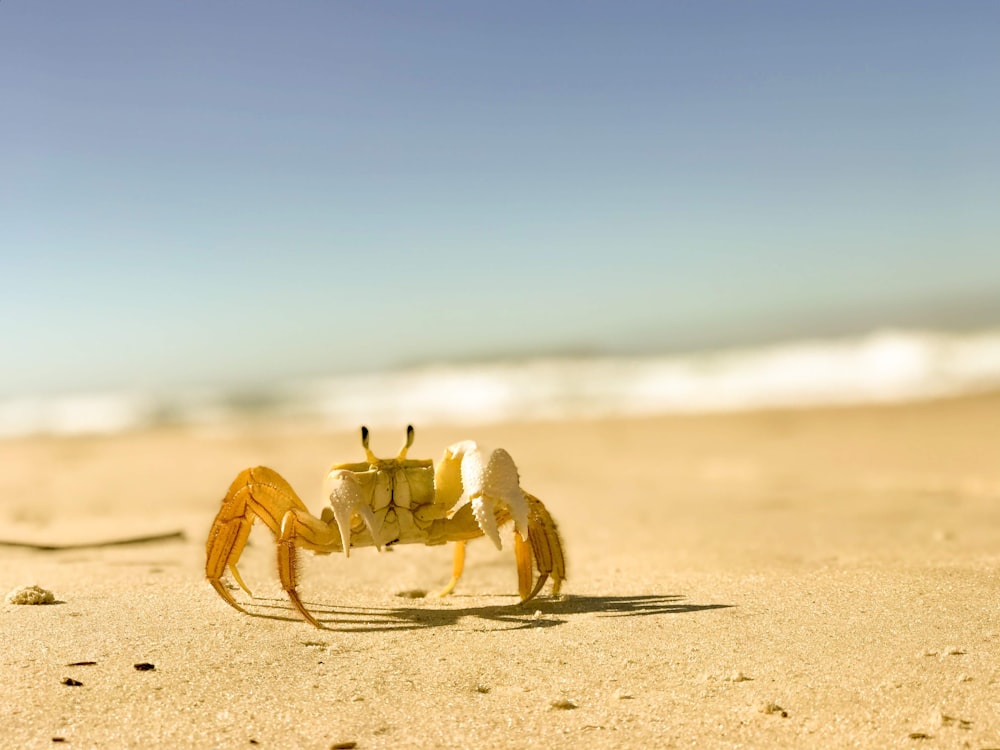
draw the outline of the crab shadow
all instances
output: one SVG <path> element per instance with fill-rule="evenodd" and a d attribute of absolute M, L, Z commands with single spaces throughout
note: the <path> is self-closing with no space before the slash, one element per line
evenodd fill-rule
<path fill-rule="evenodd" d="M 526 603 L 464 607 L 453 605 L 463 597 L 453 596 L 441 601 L 449 603 L 443 606 L 351 607 L 305 602 L 306 607 L 326 629 L 341 632 L 381 632 L 465 625 L 470 630 L 515 630 L 553 627 L 563 624 L 575 615 L 595 615 L 601 617 L 640 617 L 685 614 L 733 607 L 729 604 L 696 604 L 685 602 L 682 595 L 588 596 L 563 595 L 553 598 L 533 600 Z M 275 598 L 255 598 L 247 611 L 253 616 L 286 621 L 303 621 L 289 601 Z"/>

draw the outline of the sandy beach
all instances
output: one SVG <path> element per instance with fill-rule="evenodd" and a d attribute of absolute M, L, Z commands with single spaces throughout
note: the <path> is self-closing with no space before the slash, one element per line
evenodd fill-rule
<path fill-rule="evenodd" d="M 523 488 L 543 499 L 561 527 L 570 567 L 562 596 L 519 605 L 511 544 L 499 553 L 484 539 L 470 544 L 465 576 L 452 597 L 434 597 L 450 576 L 450 548 L 413 546 L 357 551 L 350 558 L 306 556 L 300 593 L 325 630 L 304 623 L 279 589 L 270 535 L 258 524 L 240 565 L 255 595 L 248 617 L 227 606 L 204 579 L 205 536 L 229 482 L 243 467 L 265 464 L 281 472 L 318 515 L 322 475 L 330 464 L 362 458 L 357 434 L 312 423 L 248 423 L 222 428 L 165 428 L 107 437 L 23 438 L 0 441 L 0 541 L 79 547 L 53 550 L 1 546 L 0 594 L 31 583 L 54 593 L 55 605 L 0 605 L 3 747 L 446 748 L 565 747 L 1000 748 L 1000 395 L 906 405 L 622 420 L 490 425 L 477 428 L 418 425 L 411 456 L 437 459 L 447 444 L 468 437 L 508 449 L 520 467 Z M 404 424 L 397 431 L 373 430 L 372 449 L 386 455 L 397 450 Z M 106 547 L 103 542 L 178 532 L 182 538 Z"/>

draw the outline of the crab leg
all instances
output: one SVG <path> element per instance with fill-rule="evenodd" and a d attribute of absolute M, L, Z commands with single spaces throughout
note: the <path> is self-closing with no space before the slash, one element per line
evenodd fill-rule
<path fill-rule="evenodd" d="M 535 595 L 546 580 L 546 575 L 540 574 L 538 587 L 533 589 L 532 583 L 533 577 L 532 565 L 533 561 L 531 549 L 529 543 L 522 540 L 520 536 L 514 533 L 514 547 L 518 578 L 518 589 L 522 602 L 527 601 Z"/>
<path fill-rule="evenodd" d="M 297 550 L 300 547 L 322 553 L 340 550 L 340 531 L 335 524 L 329 524 L 311 515 L 307 510 L 290 509 L 283 516 L 278 540 L 277 551 L 278 572 L 282 587 L 292 603 L 299 612 L 309 623 L 318 628 L 323 627 L 305 607 L 296 589 L 298 581 Z"/>
<path fill-rule="evenodd" d="M 561 539 L 554 521 L 542 502 L 534 496 L 524 492 L 528 512 L 526 541 L 515 529 L 513 534 L 519 593 L 523 603 L 536 597 L 551 575 L 553 581 L 552 594 L 558 595 L 562 582 L 566 577 L 566 565 Z M 464 568 L 466 541 L 485 535 L 474 516 L 471 505 L 464 505 L 449 519 L 434 522 L 432 537 L 442 541 L 456 541 L 452 578 L 439 595 L 443 597 L 451 593 L 457 585 Z M 511 513 L 503 506 L 495 511 L 494 519 L 497 528 L 512 521 Z M 534 567 L 538 570 L 539 577 L 534 581 Z"/>
<path fill-rule="evenodd" d="M 282 519 L 286 512 L 293 509 L 308 513 L 305 506 L 288 483 L 277 472 L 265 467 L 255 467 L 241 472 L 232 483 L 211 528 L 206 546 L 206 577 L 222 598 L 237 610 L 245 612 L 232 596 L 221 580 L 227 566 L 242 589 L 252 596 L 239 573 L 237 564 L 256 518 L 260 518 L 276 537 L 280 536 Z"/>
<path fill-rule="evenodd" d="M 454 548 L 453 567 L 452 577 L 448 584 L 439 592 L 438 597 L 444 597 L 452 593 L 462 575 L 464 568 L 466 545 L 466 541 L 457 541 Z"/>
<path fill-rule="evenodd" d="M 563 581 L 566 577 L 564 556 L 561 539 L 554 521 L 542 502 L 535 496 L 525 493 L 525 497 L 528 505 L 528 527 L 527 540 L 523 539 L 516 531 L 513 535 L 515 556 L 518 574 L 518 583 L 519 593 L 522 603 L 529 601 L 538 595 L 551 574 L 553 580 L 552 595 L 558 595 Z M 506 514 L 497 513 L 497 524 L 503 524 L 510 518 Z M 533 568 L 537 568 L 539 576 L 535 581 Z"/>
<path fill-rule="evenodd" d="M 520 489 L 518 471 L 509 453 L 501 449 L 486 451 L 473 441 L 463 441 L 447 447 L 435 473 L 436 504 L 450 508 L 465 494 L 470 500 L 441 525 L 445 540 L 460 542 L 456 545 L 452 579 L 440 594 L 445 596 L 455 588 L 464 567 L 464 540 L 483 535 L 491 539 L 497 548 L 501 548 L 499 526 L 514 520 L 514 548 L 518 574 L 519 593 L 522 601 L 528 601 L 537 595 L 551 574 L 553 578 L 553 593 L 557 594 L 565 575 L 565 561 L 560 537 L 554 521 L 541 501 Z M 533 563 L 537 566 L 539 578 L 534 582 Z"/>
<path fill-rule="evenodd" d="M 528 527 L 528 543 L 524 543 L 515 532 L 515 553 L 518 565 L 519 581 L 519 590 L 522 601 L 529 601 L 537 595 L 550 574 L 553 580 L 552 595 L 558 595 L 562 582 L 566 577 L 565 559 L 561 539 L 554 521 L 542 502 L 535 496 L 525 493 L 529 508 Z M 532 575 L 531 564 L 532 556 L 539 572 L 539 578 L 533 587 L 529 587 Z"/>

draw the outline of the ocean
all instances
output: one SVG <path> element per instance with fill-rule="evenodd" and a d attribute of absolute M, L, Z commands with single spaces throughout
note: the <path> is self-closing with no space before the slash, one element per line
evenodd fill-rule
<path fill-rule="evenodd" d="M 961 395 L 1000 389 L 1000 328 L 968 333 L 886 330 L 848 338 L 794 341 L 764 346 L 658 356 L 539 358 L 472 364 L 440 364 L 390 371 L 285 381 L 251 391 L 216 388 L 84 393 L 0 399 L 0 436 L 112 434 L 164 425 L 216 425 L 250 417 L 320 419 L 332 428 L 415 424 L 557 420 L 887 403 Z"/>

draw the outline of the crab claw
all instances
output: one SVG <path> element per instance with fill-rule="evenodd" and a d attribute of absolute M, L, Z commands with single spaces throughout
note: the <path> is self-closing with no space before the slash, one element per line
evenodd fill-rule
<path fill-rule="evenodd" d="M 461 463 L 462 484 L 469 497 L 473 515 L 484 534 L 490 538 L 498 549 L 502 548 L 497 523 L 497 511 L 502 508 L 509 512 L 519 536 L 526 541 L 528 537 L 528 501 L 520 487 L 517 469 L 510 455 L 503 449 L 494 450 L 487 459 L 482 450 L 477 447 L 466 452 Z"/>
<path fill-rule="evenodd" d="M 359 515 L 368 529 L 377 548 L 382 548 L 376 528 L 376 521 L 370 506 L 354 474 L 348 471 L 334 470 L 329 473 L 326 483 L 326 488 L 334 518 L 338 527 L 345 556 L 349 558 L 352 520 L 355 514 Z"/>

